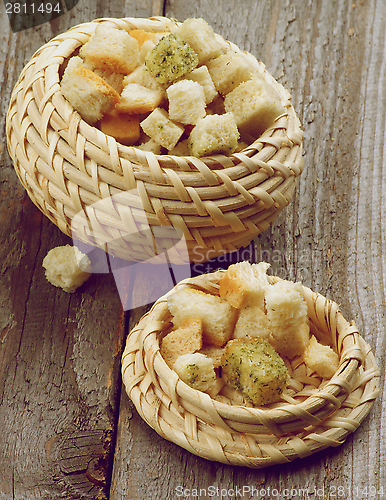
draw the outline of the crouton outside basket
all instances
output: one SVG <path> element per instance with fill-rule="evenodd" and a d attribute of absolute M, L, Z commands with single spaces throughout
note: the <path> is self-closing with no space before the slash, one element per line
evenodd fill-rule
<path fill-rule="evenodd" d="M 289 369 L 291 380 L 280 402 L 262 407 L 245 406 L 224 397 L 218 399 L 188 386 L 166 364 L 159 351 L 160 339 L 171 323 L 171 316 L 167 306 L 167 297 L 179 287 L 188 286 L 213 294 L 219 294 L 219 281 L 222 271 L 184 280 L 156 302 L 152 308 L 129 333 L 122 361 L 122 371 L 125 388 L 142 418 L 160 435 L 198 456 L 223 463 L 258 468 L 290 462 L 298 458 L 303 458 L 328 447 L 341 445 L 350 434 L 355 431 L 369 412 L 378 394 L 379 372 L 372 350 L 359 334 L 355 324 L 344 319 L 336 303 L 304 287 L 304 295 L 307 302 L 311 333 L 319 337 L 321 342 L 328 340 L 339 355 L 339 367 L 331 380 L 322 380 L 308 370 L 300 358 L 292 360 Z M 280 279 L 270 276 L 271 284 Z"/>
<path fill-rule="evenodd" d="M 154 240 L 161 241 L 171 249 L 183 234 L 192 262 L 197 254 L 201 263 L 207 254 L 213 257 L 233 251 L 247 245 L 260 233 L 270 227 L 281 210 L 290 202 L 303 167 L 302 154 L 303 134 L 288 93 L 251 54 L 243 52 L 230 42 L 221 41 L 244 56 L 279 93 L 287 112 L 276 120 L 273 126 L 247 148 L 228 157 L 221 155 L 200 158 L 158 155 L 123 145 L 85 122 L 62 95 L 60 85 L 64 64 L 90 37 L 101 21 L 113 27 L 161 32 L 173 30 L 177 23 L 165 18 L 125 18 L 121 19 L 102 19 L 79 25 L 54 38 L 37 51 L 23 70 L 11 96 L 6 125 L 9 152 L 18 176 L 34 204 L 67 235 L 72 235 L 86 243 L 106 249 L 109 253 L 130 261 L 144 261 L 144 256 L 157 255 Z M 176 250 L 170 259 L 175 263 L 185 263 L 187 259 Z M 178 238 L 172 231 L 173 227 L 178 231 Z"/>

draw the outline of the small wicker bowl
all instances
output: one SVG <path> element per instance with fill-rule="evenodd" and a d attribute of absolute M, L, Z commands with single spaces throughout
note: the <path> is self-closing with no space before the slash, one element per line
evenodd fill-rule
<path fill-rule="evenodd" d="M 177 24 L 166 18 L 126 19 L 102 19 L 79 25 L 56 37 L 38 50 L 23 70 L 12 94 L 6 122 L 8 148 L 19 178 L 35 205 L 67 235 L 74 235 L 85 243 L 104 248 L 108 242 L 108 252 L 129 261 L 143 261 L 145 256 L 157 254 L 150 236 L 132 245 L 130 237 L 135 226 L 139 232 L 146 225 L 157 239 L 162 240 L 166 228 L 165 239 L 170 239 L 170 227 L 183 233 L 192 262 L 197 259 L 201 262 L 246 246 L 260 233 L 270 227 L 281 210 L 290 202 L 303 167 L 302 154 L 303 135 L 288 92 L 278 83 L 254 57 L 219 37 L 223 44 L 242 54 L 279 93 L 286 111 L 263 135 L 245 149 L 228 157 L 219 155 L 201 158 L 158 155 L 123 145 L 85 122 L 61 94 L 60 81 L 64 63 L 90 38 L 99 22 L 127 30 L 142 29 L 153 32 L 171 31 Z M 75 214 L 82 214 L 73 225 Z M 126 191 L 130 196 L 119 198 Z"/>
<path fill-rule="evenodd" d="M 343 317 L 336 303 L 303 286 L 308 309 L 311 331 L 324 341 L 328 340 L 339 355 L 339 367 L 331 380 L 322 380 L 308 370 L 301 358 L 295 358 L 289 365 L 290 383 L 280 402 L 262 407 L 247 406 L 223 396 L 212 398 L 207 394 L 189 387 L 166 364 L 159 351 L 159 340 L 171 325 L 171 316 L 167 306 L 167 297 L 179 287 L 187 286 L 218 295 L 220 277 L 224 270 L 182 281 L 167 294 L 160 298 L 129 334 L 122 360 L 123 381 L 127 392 L 141 416 L 158 434 L 201 457 L 228 464 L 259 468 L 303 458 L 328 447 L 341 445 L 350 434 L 354 432 L 368 414 L 378 394 L 379 372 L 374 356 L 370 348 L 360 336 L 354 323 L 349 324 Z M 270 277 L 272 284 L 280 278 Z"/>

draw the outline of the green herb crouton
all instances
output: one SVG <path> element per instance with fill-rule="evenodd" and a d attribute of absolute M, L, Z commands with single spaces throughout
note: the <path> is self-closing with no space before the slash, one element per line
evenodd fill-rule
<path fill-rule="evenodd" d="M 222 362 L 222 370 L 228 384 L 242 393 L 245 398 L 255 405 L 259 406 L 278 401 L 286 385 L 288 377 L 288 372 L 283 360 L 268 341 L 261 338 L 241 338 L 231 340 L 226 344 Z"/>
<path fill-rule="evenodd" d="M 198 64 L 198 59 L 197 55 L 187 43 L 179 37 L 171 33 L 170 35 L 162 38 L 159 42 L 147 55 L 145 59 L 146 66 L 153 77 L 160 83 L 169 84 L 187 73 L 192 71 Z"/>

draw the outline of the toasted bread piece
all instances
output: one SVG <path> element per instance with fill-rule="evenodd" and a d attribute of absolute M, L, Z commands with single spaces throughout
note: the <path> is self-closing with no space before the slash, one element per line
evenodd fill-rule
<path fill-rule="evenodd" d="M 205 355 L 210 358 L 211 358 L 213 363 L 213 367 L 216 369 L 220 367 L 221 365 L 222 359 L 224 352 L 224 347 L 219 347 L 211 345 L 205 344 L 204 344 L 200 350 L 198 352 Z"/>
<path fill-rule="evenodd" d="M 268 287 L 265 294 L 265 303 L 268 317 L 274 329 L 279 328 L 284 330 L 292 327 L 296 327 L 308 321 L 308 314 L 307 305 L 304 298 L 302 284 L 283 280 Z"/>
<path fill-rule="evenodd" d="M 157 90 L 153 90 L 134 83 L 128 83 L 123 89 L 121 93 L 120 100 L 116 105 L 116 109 L 121 112 L 140 115 L 155 110 L 162 102 L 164 98 L 164 93 Z"/>
<path fill-rule="evenodd" d="M 240 84 L 256 76 L 257 72 L 242 55 L 233 52 L 229 52 L 207 62 L 208 71 L 218 92 L 224 96 L 231 92 L 233 90 Z"/>
<path fill-rule="evenodd" d="M 260 307 L 256 305 L 248 305 L 241 308 L 239 314 L 233 333 L 233 338 L 252 337 L 268 338 L 272 332 L 272 328 L 268 317 Z"/>
<path fill-rule="evenodd" d="M 61 83 L 61 91 L 64 96 L 70 103 L 74 109 L 78 111 L 82 118 L 90 124 L 94 124 L 119 101 L 120 97 L 118 93 L 102 78 L 86 67 L 82 65 L 81 57 L 75 56 L 70 59 L 64 72 Z"/>
<path fill-rule="evenodd" d="M 195 69 L 191 72 L 182 77 L 187 80 L 191 80 L 197 82 L 203 87 L 205 96 L 205 101 L 207 105 L 212 102 L 218 94 L 210 75 L 207 66 L 203 65 Z M 223 111 L 225 112 L 225 107 Z"/>
<path fill-rule="evenodd" d="M 314 335 L 312 336 L 308 345 L 303 355 L 303 358 L 306 365 L 320 377 L 330 379 L 334 375 L 338 368 L 339 364 L 339 356 L 331 347 L 324 345 L 318 342 Z"/>
<path fill-rule="evenodd" d="M 142 86 L 152 90 L 156 90 L 162 93 L 166 96 L 165 87 L 159 83 L 151 74 L 145 65 L 146 64 L 141 64 L 132 72 L 124 77 L 123 82 L 123 87 L 130 83 L 134 83 Z"/>
<path fill-rule="evenodd" d="M 203 342 L 212 345 L 220 347 L 224 346 L 231 337 L 236 319 L 236 309 L 232 308 L 229 303 L 218 296 L 187 287 L 183 287 L 176 291 L 168 297 L 168 307 L 173 317 L 173 323 L 178 327 L 186 317 L 197 317 L 201 318 L 203 325 Z"/>
<path fill-rule="evenodd" d="M 91 262 L 88 257 L 77 248 L 70 245 L 66 245 L 53 248 L 47 254 L 43 260 L 42 264 L 45 269 L 45 275 L 48 281 L 53 285 L 57 287 L 62 288 L 65 292 L 72 293 L 86 281 L 91 276 L 90 269 Z"/>
<path fill-rule="evenodd" d="M 173 368 L 182 380 L 194 389 L 205 392 L 210 390 L 216 384 L 216 374 L 214 370 L 212 359 L 201 353 L 186 354 L 179 356 L 173 365 Z"/>
<path fill-rule="evenodd" d="M 297 356 L 301 356 L 304 352 L 309 343 L 310 331 L 308 323 L 306 321 L 295 326 L 285 327 L 280 327 L 272 328 L 272 335 L 274 342 L 275 348 L 279 354 L 288 358 L 288 359 L 292 359 Z"/>
<path fill-rule="evenodd" d="M 166 92 L 169 103 L 169 115 L 170 119 L 183 124 L 195 124 L 206 115 L 205 108 L 206 106 L 204 88 L 197 82 L 189 80 L 181 80 L 169 86 Z"/>
<path fill-rule="evenodd" d="M 129 35 L 137 40 L 139 48 L 140 51 L 141 49 L 143 44 L 147 41 L 153 41 L 156 39 L 155 34 L 141 29 L 132 29 L 134 30 L 129 30 L 128 33 Z"/>
<path fill-rule="evenodd" d="M 175 123 L 169 118 L 168 114 L 164 109 L 156 108 L 151 114 L 140 123 L 141 127 L 146 134 L 159 144 L 169 150 L 173 149 L 184 132 L 183 126 Z"/>
<path fill-rule="evenodd" d="M 113 112 L 105 114 L 101 120 L 100 125 L 100 130 L 107 135 L 114 137 L 116 140 L 125 145 L 134 145 L 138 140 L 140 136 L 139 116 L 123 113 L 113 110 Z"/>
<path fill-rule="evenodd" d="M 232 91 L 226 95 L 224 102 L 226 112 L 230 112 L 234 115 L 236 123 L 241 134 L 251 136 L 255 138 L 260 136 L 267 128 L 273 124 L 276 118 L 286 112 L 284 107 L 277 92 L 261 79 L 257 77 L 242 83 Z"/>
<path fill-rule="evenodd" d="M 278 401 L 282 392 L 286 385 L 288 378 L 288 372 L 283 360 L 267 340 L 260 338 L 240 338 L 231 340 L 226 344 L 222 364 L 222 372 L 228 384 L 242 393 L 244 397 L 255 405 L 259 406 Z"/>
<path fill-rule="evenodd" d="M 178 357 L 184 354 L 191 354 L 201 349 L 202 345 L 202 334 L 203 328 L 201 318 L 185 318 L 177 329 L 171 331 L 162 339 L 160 347 L 160 352 L 165 361 L 171 369 Z"/>
<path fill-rule="evenodd" d="M 214 154 L 223 154 L 227 155 L 232 153 L 235 149 L 237 145 L 239 137 L 239 133 L 232 114 L 227 113 L 223 115 L 208 115 L 199 121 L 190 134 L 188 144 L 191 155 L 198 157 L 206 156 Z"/>
<path fill-rule="evenodd" d="M 78 54 L 87 61 L 97 67 L 118 73 L 127 74 L 134 70 L 138 64 L 139 58 L 139 48 L 138 41 L 123 30 L 107 26 L 102 23 L 98 26 L 88 42 L 83 45 Z"/>
<path fill-rule="evenodd" d="M 216 58 L 222 54 L 222 48 L 218 41 L 212 28 L 203 18 L 191 18 L 185 20 L 175 31 L 174 33 L 183 39 L 194 51 L 198 57 L 199 64 L 202 65 L 210 59 Z"/>

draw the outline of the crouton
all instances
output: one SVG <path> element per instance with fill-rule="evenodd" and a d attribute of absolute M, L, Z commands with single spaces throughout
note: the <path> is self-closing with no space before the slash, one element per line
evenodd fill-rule
<path fill-rule="evenodd" d="M 265 273 L 270 264 L 262 263 L 252 266 L 249 262 L 245 261 L 230 265 L 220 279 L 220 296 L 225 299 L 234 307 L 239 309 L 247 304 L 257 306 L 264 310 L 264 301 L 265 291 L 269 284 Z M 261 271 L 259 275 L 259 270 Z"/>
<path fill-rule="evenodd" d="M 139 116 L 124 113 L 120 113 L 113 109 L 113 112 L 105 114 L 101 120 L 100 125 L 100 130 L 105 134 L 113 137 L 122 144 L 130 146 L 136 143 L 140 136 Z"/>
<path fill-rule="evenodd" d="M 268 127 L 272 125 L 277 117 L 285 113 L 285 109 L 276 91 L 259 78 L 254 78 L 242 83 L 229 93 L 225 97 L 224 103 L 226 112 L 230 112 L 234 115 L 236 123 L 241 134 L 247 134 L 256 138 L 262 134 Z"/>
<path fill-rule="evenodd" d="M 187 73 L 192 71 L 198 64 L 198 57 L 189 45 L 179 37 L 171 33 L 169 36 L 162 38 L 158 43 L 147 55 L 145 59 L 145 63 L 151 74 L 161 83 L 170 83 L 181 77 Z"/>
<path fill-rule="evenodd" d="M 155 34 L 141 29 L 133 29 L 128 31 L 128 34 L 132 37 L 136 39 L 138 43 L 139 49 L 140 50 L 143 44 L 147 41 L 154 41 L 155 39 Z"/>
<path fill-rule="evenodd" d="M 145 152 L 151 152 L 157 155 L 162 154 L 162 149 L 161 145 L 156 142 L 152 139 L 148 137 L 145 138 L 147 139 L 144 139 L 135 147 Z"/>
<path fill-rule="evenodd" d="M 189 140 L 185 139 L 184 140 L 180 140 L 173 149 L 168 152 L 169 155 L 182 156 L 189 156 L 190 154 L 188 146 L 188 141 Z"/>
<path fill-rule="evenodd" d="M 133 83 L 128 83 L 123 89 L 121 93 L 120 100 L 116 105 L 116 109 L 121 112 L 132 114 L 141 114 L 153 111 L 161 104 L 164 98 L 164 94 L 156 90 L 149 89 L 141 85 Z"/>
<path fill-rule="evenodd" d="M 304 352 L 309 342 L 310 332 L 308 323 L 306 321 L 295 326 L 285 327 L 280 327 L 272 328 L 272 332 L 273 342 L 276 350 L 279 354 L 288 358 L 288 359 L 292 359 L 297 356 L 301 356 Z"/>
<path fill-rule="evenodd" d="M 134 71 L 127 75 L 123 79 L 123 86 L 134 83 L 142 86 L 152 90 L 156 90 L 163 93 L 166 97 L 164 86 L 159 83 L 151 74 L 144 63 L 140 65 Z"/>
<path fill-rule="evenodd" d="M 98 68 L 105 69 L 118 73 L 127 74 L 134 70 L 138 63 L 139 57 L 139 48 L 138 41 L 123 30 L 107 26 L 102 23 L 98 25 L 94 33 L 89 40 L 81 48 L 79 52 L 80 56 Z"/>
<path fill-rule="evenodd" d="M 207 66 L 211 77 L 218 92 L 224 96 L 236 88 L 240 84 L 252 78 L 257 75 L 257 72 L 240 53 L 229 52 L 207 62 Z"/>
<path fill-rule="evenodd" d="M 185 20 L 175 31 L 174 33 L 183 39 L 194 51 L 198 57 L 198 63 L 201 65 L 205 63 L 210 59 L 216 58 L 222 54 L 222 50 L 221 46 L 217 40 L 214 32 L 211 26 L 202 18 L 191 18 Z"/>
<path fill-rule="evenodd" d="M 191 354 L 180 355 L 174 363 L 173 368 L 174 370 L 184 382 L 193 388 L 204 392 L 208 391 L 216 384 L 216 374 L 213 367 L 213 363 L 212 359 L 200 353 L 195 353 Z"/>
<path fill-rule="evenodd" d="M 232 114 L 228 113 L 223 115 L 209 115 L 198 121 L 189 136 L 189 149 L 192 156 L 199 157 L 215 154 L 231 154 L 235 149 L 237 145 L 239 137 L 239 133 Z"/>
<path fill-rule="evenodd" d="M 86 281 L 91 275 L 91 263 L 88 257 L 77 248 L 69 245 L 55 247 L 49 251 L 43 260 L 42 264 L 45 269 L 45 275 L 47 280 L 53 285 L 57 287 L 62 288 L 65 292 L 72 293 Z"/>
<path fill-rule="evenodd" d="M 207 293 L 188 287 L 184 287 L 176 291 L 168 297 L 168 307 L 173 317 L 173 323 L 178 327 L 186 317 L 198 317 L 202 320 L 203 326 L 203 342 L 218 347 L 222 347 L 231 337 L 236 319 L 236 314 L 237 310 L 231 307 L 229 303 L 218 296 Z"/>
<path fill-rule="evenodd" d="M 206 106 L 204 88 L 198 83 L 190 80 L 181 80 L 171 85 L 166 91 L 169 103 L 169 118 L 183 124 L 195 124 L 206 115 L 205 108 Z"/>
<path fill-rule="evenodd" d="M 162 146 L 169 150 L 173 149 L 184 132 L 183 126 L 175 123 L 169 118 L 168 114 L 164 109 L 156 108 L 151 114 L 140 123 L 140 125 L 144 132 L 156 142 Z"/>
<path fill-rule="evenodd" d="M 218 347 L 211 345 L 204 344 L 200 350 L 198 352 L 205 355 L 210 358 L 211 358 L 213 363 L 213 367 L 216 369 L 220 367 L 221 365 L 222 359 L 224 352 L 224 348 L 222 347 Z"/>
<path fill-rule="evenodd" d="M 240 309 L 240 310 L 233 334 L 233 338 L 252 337 L 268 338 L 272 331 L 272 328 L 268 317 L 260 307 L 255 305 L 248 305 Z"/>
<path fill-rule="evenodd" d="M 83 65 L 81 58 L 75 56 L 70 59 L 62 77 L 61 84 L 61 91 L 64 96 L 70 103 L 76 111 L 78 111 L 82 118 L 90 124 L 94 124 L 119 101 L 120 97 L 118 93 L 105 80 Z"/>
<path fill-rule="evenodd" d="M 274 329 L 279 328 L 284 329 L 298 326 L 308 321 L 308 314 L 307 305 L 304 298 L 302 284 L 283 280 L 274 284 L 267 288 L 265 296 L 265 303 L 268 317 Z"/>
<path fill-rule="evenodd" d="M 195 69 L 191 72 L 182 77 L 187 80 L 191 80 L 197 82 L 203 87 L 205 96 L 205 101 L 207 105 L 212 102 L 218 94 L 210 75 L 207 66 L 203 65 Z"/>
<path fill-rule="evenodd" d="M 171 331 L 161 340 L 160 353 L 170 368 L 172 368 L 174 363 L 179 356 L 185 354 L 191 354 L 201 349 L 202 345 L 202 322 L 200 318 L 185 318 L 177 329 Z"/>
<path fill-rule="evenodd" d="M 329 379 L 334 375 L 338 368 L 339 364 L 339 356 L 331 347 L 324 345 L 318 342 L 314 335 L 312 336 L 308 345 L 303 355 L 303 358 L 306 366 L 316 373 L 320 377 Z"/>
<path fill-rule="evenodd" d="M 288 372 L 283 360 L 267 340 L 260 338 L 241 338 L 231 340 L 226 344 L 222 364 L 222 371 L 227 383 L 242 393 L 245 398 L 255 405 L 259 406 L 278 401 L 286 385 L 288 378 Z"/>

